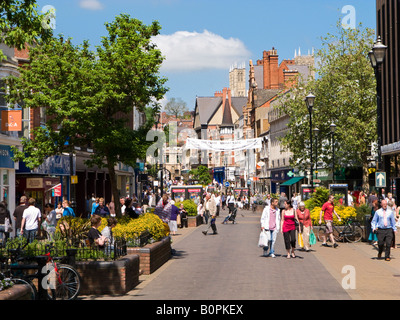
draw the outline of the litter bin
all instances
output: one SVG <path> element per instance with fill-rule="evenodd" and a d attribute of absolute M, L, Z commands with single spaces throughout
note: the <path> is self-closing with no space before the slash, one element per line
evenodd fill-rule
<path fill-rule="evenodd" d="M 364 241 L 368 241 L 368 238 L 371 231 L 371 215 L 369 214 L 364 216 Z"/>

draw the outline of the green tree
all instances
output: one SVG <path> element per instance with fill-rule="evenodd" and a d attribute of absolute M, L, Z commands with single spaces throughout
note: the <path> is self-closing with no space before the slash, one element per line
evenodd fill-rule
<path fill-rule="evenodd" d="M 51 38 L 52 34 L 52 29 L 46 27 L 46 15 L 40 14 L 37 10 L 37 5 L 35 0 L 8 0 L 4 1 L 0 1 L 0 42 L 10 47 L 14 47 L 18 49 L 23 49 L 27 43 L 32 44 Z M 0 49 L 0 61 L 6 57 Z"/>
<path fill-rule="evenodd" d="M 200 181 L 198 182 L 203 185 L 207 185 L 211 183 L 212 181 L 212 179 L 208 168 L 205 166 L 200 165 L 195 169 L 190 170 L 189 173 L 192 177 L 193 181 L 194 180 Z"/>
<path fill-rule="evenodd" d="M 369 191 L 368 172 L 368 156 L 371 144 L 377 141 L 376 118 L 376 86 L 374 74 L 368 58 L 368 53 L 373 45 L 374 31 L 368 28 L 364 29 L 361 24 L 355 29 L 343 29 L 339 22 L 337 26 L 337 34 L 330 34 L 322 38 L 323 44 L 322 49 L 317 52 L 316 57 L 317 65 L 315 70 L 317 75 L 316 79 L 300 79 L 297 85 L 291 90 L 282 94 L 280 98 L 282 102 L 278 108 L 281 113 L 289 115 L 288 133 L 280 139 L 284 147 L 290 150 L 293 154 L 291 165 L 304 169 L 310 168 L 310 137 L 309 112 L 304 101 L 306 95 L 311 92 L 316 96 L 312 116 L 313 128 L 319 128 L 317 152 L 319 162 L 323 162 L 330 167 L 332 163 L 332 145 L 330 139 L 330 123 L 336 124 L 335 143 L 335 167 L 346 167 L 362 165 L 363 171 L 363 188 Z M 315 158 L 315 142 L 313 148 L 313 158 Z"/>
<path fill-rule="evenodd" d="M 86 164 L 92 166 L 107 167 L 110 179 L 111 189 L 115 199 L 119 198 L 114 167 L 120 162 L 134 167 L 137 159 L 143 159 L 150 144 L 146 139 L 147 132 L 154 124 L 154 114 L 159 111 L 160 106 L 156 101 L 161 100 L 167 90 L 164 86 L 166 79 L 159 76 L 159 69 L 163 60 L 161 53 L 151 41 L 151 37 L 159 34 L 160 26 L 156 21 L 147 26 L 140 21 L 124 14 L 116 17 L 113 23 L 105 23 L 109 36 L 103 36 L 101 46 L 96 46 L 96 51 L 89 51 L 89 44 L 86 40 L 82 45 L 74 46 L 69 39 L 65 40 L 62 36 L 30 49 L 31 64 L 27 68 L 22 70 L 19 78 L 9 78 L 10 100 L 15 102 L 23 100 L 26 107 L 41 108 L 45 111 L 46 121 L 45 126 L 34 128 L 32 139 L 22 139 L 23 149 L 19 151 L 14 148 L 15 160 L 22 160 L 31 168 L 40 165 L 46 157 L 66 152 L 74 152 L 74 146 L 90 146 L 94 150 Z M 130 124 L 134 107 L 147 114 L 147 123 L 137 130 L 133 130 Z M 117 214 L 120 215 L 119 201 L 115 201 Z"/>

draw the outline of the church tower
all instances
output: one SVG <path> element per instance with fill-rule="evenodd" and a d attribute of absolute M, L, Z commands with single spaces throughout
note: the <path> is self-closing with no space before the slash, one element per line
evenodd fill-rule
<path fill-rule="evenodd" d="M 229 88 L 231 89 L 232 97 L 246 97 L 246 71 L 244 62 L 241 66 L 237 66 L 236 64 L 230 68 L 229 77 Z"/>

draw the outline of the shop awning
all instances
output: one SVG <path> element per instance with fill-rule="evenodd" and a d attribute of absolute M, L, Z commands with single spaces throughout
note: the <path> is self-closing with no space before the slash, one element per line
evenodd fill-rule
<path fill-rule="evenodd" d="M 300 181 L 306 177 L 302 176 L 300 177 L 294 177 L 280 184 L 280 186 L 290 186 Z"/>

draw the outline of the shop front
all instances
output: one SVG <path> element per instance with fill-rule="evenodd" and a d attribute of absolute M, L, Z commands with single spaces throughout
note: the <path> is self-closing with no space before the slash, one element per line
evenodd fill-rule
<path fill-rule="evenodd" d="M 16 169 L 15 171 L 16 163 L 12 159 L 13 154 L 9 145 L 0 145 L 0 201 L 4 201 L 7 203 L 9 211 L 13 212 L 15 208 L 16 200 L 15 187 L 16 181 L 15 175 Z"/>
<path fill-rule="evenodd" d="M 43 210 L 45 203 L 51 203 L 56 206 L 58 202 L 62 202 L 63 199 L 70 199 L 70 186 L 69 182 L 70 170 L 70 160 L 68 155 L 57 155 L 48 158 L 38 167 L 32 170 L 26 167 L 23 161 L 19 161 L 19 168 L 16 173 L 16 179 L 15 183 L 16 193 L 16 201 L 19 202 L 19 198 L 24 195 L 35 199 L 37 207 Z M 54 193 L 54 187 L 59 184 L 61 184 L 61 193 Z"/>

